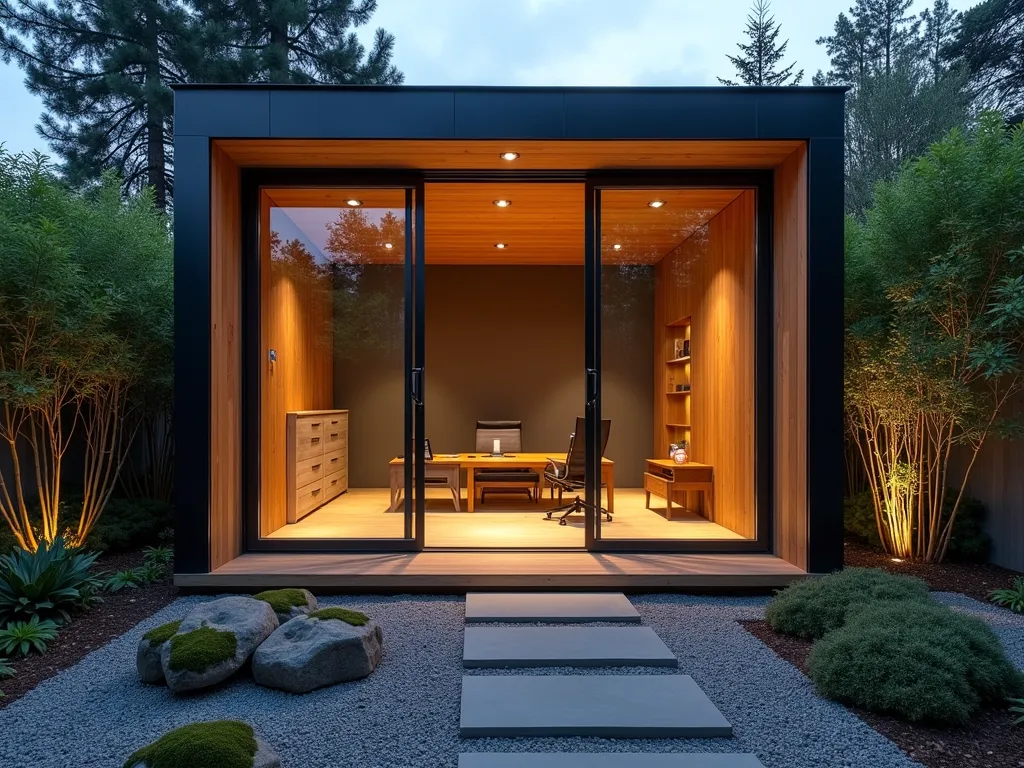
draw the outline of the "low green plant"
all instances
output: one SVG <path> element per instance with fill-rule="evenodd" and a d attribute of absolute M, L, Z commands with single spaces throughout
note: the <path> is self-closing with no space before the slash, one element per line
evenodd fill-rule
<path fill-rule="evenodd" d="M 1009 708 L 1010 712 L 1019 715 L 1021 715 L 1014 720 L 1014 725 L 1024 725 L 1024 698 L 1009 698 L 1011 705 Z"/>
<path fill-rule="evenodd" d="M 127 569 L 115 573 L 107 578 L 103 585 L 103 589 L 108 592 L 113 593 L 119 592 L 123 589 L 133 589 L 138 587 L 142 584 L 135 569 Z"/>
<path fill-rule="evenodd" d="M 994 603 L 1007 608 L 1016 613 L 1024 613 L 1024 577 L 1014 577 L 1011 587 L 992 590 L 989 594 L 990 601 Z"/>
<path fill-rule="evenodd" d="M 369 619 L 366 615 L 360 612 L 338 607 L 329 607 L 306 614 L 310 617 L 325 620 L 339 620 L 354 626 L 363 626 L 367 624 Z"/>
<path fill-rule="evenodd" d="M 143 764 L 149 768 L 249 768 L 257 751 L 257 744 L 253 730 L 249 725 L 236 721 L 214 721 L 187 725 L 169 732 L 156 741 L 132 754 L 124 764 L 124 768 L 133 768 Z"/>
<path fill-rule="evenodd" d="M 925 582 L 915 578 L 887 573 L 879 569 L 849 568 L 842 571 L 818 578 L 807 579 L 791 585 L 777 594 L 766 609 L 765 619 L 776 632 L 815 640 L 844 624 L 852 608 L 882 601 L 900 601 L 933 602 Z"/>
<path fill-rule="evenodd" d="M 67 548 L 59 536 L 52 544 L 41 543 L 35 552 L 18 549 L 0 557 L 0 621 L 26 619 L 37 615 L 42 619 L 49 619 L 59 623 L 69 621 L 72 613 L 86 609 L 101 601 L 98 592 L 102 585 L 101 580 L 90 572 L 97 555 Z"/>
<path fill-rule="evenodd" d="M 1008 659 L 997 636 L 983 621 L 954 611 L 937 603 L 917 600 L 884 602 L 855 607 L 846 623 L 815 642 L 808 660 L 810 676 L 818 692 L 829 698 L 875 712 L 893 715 L 915 722 L 926 722 L 943 725 L 963 725 L 983 705 L 999 702 L 1022 691 L 1022 678 Z"/>
<path fill-rule="evenodd" d="M 180 627 L 182 620 L 178 619 L 159 626 L 151 630 L 144 635 L 144 639 L 148 641 L 151 646 L 160 645 L 169 640 L 173 637 Z"/>
<path fill-rule="evenodd" d="M 137 575 L 143 584 L 149 584 L 158 582 L 164 578 L 166 571 L 164 564 L 156 562 L 147 561 L 135 569 Z"/>
<path fill-rule="evenodd" d="M 50 620 L 40 620 L 38 615 L 33 615 L 29 621 L 20 621 L 8 623 L 4 629 L 0 630 L 0 652 L 10 656 L 27 656 L 33 650 L 41 654 L 45 652 L 47 643 L 55 639 L 57 635 L 58 625 Z"/>
<path fill-rule="evenodd" d="M 188 671 L 200 673 L 218 664 L 234 657 L 237 649 L 237 639 L 233 633 L 214 629 L 210 627 L 200 627 L 190 632 L 173 635 L 170 640 L 169 668 L 174 671 Z"/>
<path fill-rule="evenodd" d="M 0 658 L 0 679 L 4 679 L 13 677 L 15 673 L 14 668 L 10 666 L 6 659 Z M 5 696 L 4 692 L 0 689 L 0 698 L 4 698 Z"/>
<path fill-rule="evenodd" d="M 307 606 L 307 599 L 302 589 L 288 588 L 283 589 L 269 590 L 254 594 L 254 598 L 268 603 L 276 613 L 288 613 L 292 607 Z"/>
<path fill-rule="evenodd" d="M 173 548 L 166 546 L 147 546 L 143 548 L 144 561 L 147 563 L 154 563 L 160 565 L 167 565 L 172 562 L 174 555 Z"/>

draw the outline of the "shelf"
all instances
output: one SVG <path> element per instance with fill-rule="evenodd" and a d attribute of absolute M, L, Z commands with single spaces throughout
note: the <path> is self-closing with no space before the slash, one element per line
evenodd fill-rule
<path fill-rule="evenodd" d="M 665 393 L 668 395 L 674 395 L 678 396 L 683 395 L 690 395 L 692 391 L 670 391 Z"/>
<path fill-rule="evenodd" d="M 668 423 L 667 422 L 666 427 L 670 428 L 689 429 L 692 427 L 688 424 Z"/>
<path fill-rule="evenodd" d="M 670 365 L 686 363 L 689 363 L 691 358 L 690 356 L 685 356 L 683 357 L 674 359 L 666 361 L 666 364 Z"/>

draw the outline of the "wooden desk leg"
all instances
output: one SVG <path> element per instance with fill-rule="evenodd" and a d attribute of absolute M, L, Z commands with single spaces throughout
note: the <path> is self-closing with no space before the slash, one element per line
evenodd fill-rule
<path fill-rule="evenodd" d="M 474 468 L 470 466 L 467 470 L 467 512 L 475 512 L 475 487 Z"/>
<path fill-rule="evenodd" d="M 454 472 L 449 471 L 449 488 L 453 496 L 454 507 L 456 512 L 461 511 L 460 507 L 461 501 L 460 497 L 461 493 L 460 474 L 459 468 L 455 467 Z"/>
<path fill-rule="evenodd" d="M 615 488 L 614 477 L 614 465 L 609 465 L 608 472 L 607 486 L 608 500 L 608 505 L 607 509 L 610 514 L 614 514 L 614 492 Z"/>
<path fill-rule="evenodd" d="M 389 512 L 394 512 L 396 508 L 399 482 L 398 479 L 398 474 L 393 467 L 389 472 L 390 478 L 390 494 L 391 500 Z"/>
<path fill-rule="evenodd" d="M 708 513 L 707 518 L 712 521 L 714 521 L 714 486 L 713 483 L 706 485 L 705 498 L 707 499 Z"/>

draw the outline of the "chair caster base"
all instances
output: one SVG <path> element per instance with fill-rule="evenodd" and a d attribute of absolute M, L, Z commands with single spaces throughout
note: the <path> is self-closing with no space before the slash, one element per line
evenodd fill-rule
<path fill-rule="evenodd" d="M 559 521 L 559 525 L 562 526 L 566 526 L 568 521 L 564 518 L 560 518 Z"/>

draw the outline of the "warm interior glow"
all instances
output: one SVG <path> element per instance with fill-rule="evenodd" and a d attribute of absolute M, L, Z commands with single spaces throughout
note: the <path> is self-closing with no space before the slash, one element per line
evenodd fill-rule
<path fill-rule="evenodd" d="M 511 204 L 511 200 L 503 199 L 493 200 L 493 204 L 498 207 L 501 208 L 509 207 Z"/>
<path fill-rule="evenodd" d="M 665 206 L 665 200 L 656 199 L 649 202 L 648 206 L 652 208 L 659 208 Z"/>
<path fill-rule="evenodd" d="M 520 154 L 516 152 L 504 152 L 499 156 L 504 160 L 509 161 L 513 161 L 519 158 Z"/>

